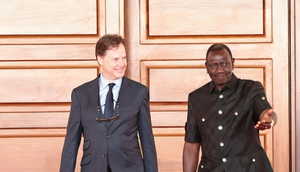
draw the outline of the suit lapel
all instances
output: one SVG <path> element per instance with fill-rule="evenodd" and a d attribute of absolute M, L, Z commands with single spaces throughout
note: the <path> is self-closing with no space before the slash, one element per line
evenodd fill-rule
<path fill-rule="evenodd" d="M 103 114 L 101 108 L 99 101 L 98 103 L 99 98 L 98 100 L 99 96 L 99 92 L 98 81 L 99 77 L 97 77 L 97 78 L 93 80 L 90 84 L 90 86 L 88 90 L 89 95 L 94 109 L 95 109 L 96 114 L 97 113 L 97 109 L 98 105 L 100 109 L 100 113 L 99 115 L 101 119 L 103 116 Z M 97 104 L 99 103 L 99 105 Z"/>
<path fill-rule="evenodd" d="M 122 110 L 122 109 L 126 103 L 125 103 L 127 100 L 132 90 L 132 87 L 131 89 L 130 84 L 128 78 L 124 77 L 123 76 L 122 84 L 119 95 L 120 110 Z"/>

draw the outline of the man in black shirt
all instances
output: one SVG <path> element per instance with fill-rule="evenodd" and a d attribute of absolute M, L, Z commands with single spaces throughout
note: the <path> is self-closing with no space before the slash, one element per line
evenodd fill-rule
<path fill-rule="evenodd" d="M 186 126 L 184 150 L 183 151 L 183 172 L 195 172 L 197 168 L 200 146 L 202 152 L 201 161 L 198 168 L 198 172 L 273 172 L 272 167 L 264 150 L 261 145 L 259 138 L 259 130 L 271 129 L 277 123 L 277 117 L 267 100 L 262 84 L 257 81 L 238 79 L 232 72 L 235 60 L 232 56 L 230 49 L 225 44 L 214 44 L 207 50 L 205 66 L 212 81 L 189 94 L 188 103 L 188 114 Z"/>

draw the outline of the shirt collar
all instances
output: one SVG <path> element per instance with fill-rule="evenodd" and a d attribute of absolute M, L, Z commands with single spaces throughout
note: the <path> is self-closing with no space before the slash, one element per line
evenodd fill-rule
<path fill-rule="evenodd" d="M 222 90 L 226 87 L 234 92 L 236 91 L 237 87 L 238 80 L 236 76 L 235 77 L 234 73 L 232 73 L 232 76 L 230 81 L 226 84 Z M 209 85 L 209 93 L 211 93 L 215 88 L 216 87 L 214 83 L 213 82 L 212 80 Z"/>
<path fill-rule="evenodd" d="M 98 82 L 100 82 L 99 86 L 100 84 L 100 89 L 103 88 L 104 88 L 110 83 L 112 82 L 110 82 L 106 79 L 103 77 L 102 73 L 100 73 L 100 81 Z M 116 83 L 114 84 L 120 88 L 121 87 L 122 79 L 123 78 L 119 78 L 112 83 Z"/>

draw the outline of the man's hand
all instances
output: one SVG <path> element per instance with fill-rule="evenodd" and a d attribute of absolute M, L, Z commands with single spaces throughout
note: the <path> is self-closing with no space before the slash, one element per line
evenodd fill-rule
<path fill-rule="evenodd" d="M 261 130 L 270 129 L 276 124 L 277 120 L 277 116 L 273 109 L 267 109 L 263 111 L 260 116 L 260 122 L 259 120 L 255 126 L 256 129 Z"/>

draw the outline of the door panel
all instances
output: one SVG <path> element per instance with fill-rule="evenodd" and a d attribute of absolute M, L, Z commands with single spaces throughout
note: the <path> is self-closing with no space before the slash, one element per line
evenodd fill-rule
<path fill-rule="evenodd" d="M 15 172 L 34 171 L 38 172 L 45 171 L 53 172 L 51 171 L 59 171 L 61 150 L 64 141 L 65 131 L 64 129 L 38 129 L 34 130 L 30 129 L 26 129 L 12 130 L 6 129 L 5 133 L 1 132 L 1 137 L 0 148 L 1 156 L 0 167 L 1 171 L 10 172 Z M 80 171 L 80 161 L 83 154 L 82 147 L 82 143 L 78 152 L 76 167 L 75 171 L 78 172 Z"/>
<path fill-rule="evenodd" d="M 168 43 L 172 44 L 177 43 L 198 43 L 225 42 L 272 42 L 272 0 L 264 0 L 244 1 L 232 0 L 228 1 L 214 0 L 208 2 L 204 0 L 197 1 L 193 0 L 180 1 L 178 0 L 140 0 L 140 27 L 141 43 L 155 44 L 156 43 Z"/>

